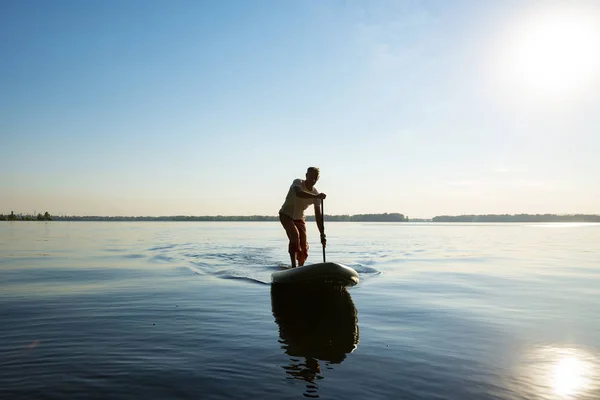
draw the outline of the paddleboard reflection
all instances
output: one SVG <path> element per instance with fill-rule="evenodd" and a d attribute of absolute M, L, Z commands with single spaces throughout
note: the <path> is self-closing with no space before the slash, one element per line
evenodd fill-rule
<path fill-rule="evenodd" d="M 357 310 L 346 288 L 329 285 L 306 285 L 272 284 L 271 289 L 272 312 L 279 329 L 281 347 L 290 358 L 290 364 L 282 366 L 290 379 L 306 381 L 305 397 L 318 397 L 318 388 L 315 381 L 324 378 L 321 363 L 325 369 L 333 369 L 332 364 L 338 364 L 344 361 L 346 357 L 356 349 L 359 341 Z"/>

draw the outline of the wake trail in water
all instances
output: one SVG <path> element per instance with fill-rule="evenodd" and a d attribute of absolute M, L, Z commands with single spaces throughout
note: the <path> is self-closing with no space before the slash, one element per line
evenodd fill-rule
<path fill-rule="evenodd" d="M 240 280 L 256 284 L 267 285 L 271 283 L 271 273 L 279 269 L 279 263 L 272 254 L 277 249 L 268 247 L 230 246 L 219 246 L 198 244 L 181 247 L 173 246 L 158 246 L 149 250 L 154 253 L 149 258 L 154 261 L 182 264 L 179 268 L 183 268 L 195 275 L 208 276 L 229 280 Z"/>
<path fill-rule="evenodd" d="M 239 280 L 262 285 L 271 285 L 271 273 L 278 271 L 289 263 L 280 260 L 281 250 L 275 247 L 262 247 L 204 244 L 197 244 L 187 243 L 183 245 L 170 245 L 156 246 L 149 249 L 150 253 L 149 257 L 152 262 L 166 264 L 178 264 L 178 269 L 184 269 L 197 276 L 208 276 L 228 280 Z M 371 278 L 382 273 L 372 265 L 376 263 L 372 260 L 363 260 L 359 263 L 356 259 L 351 262 L 339 262 L 357 271 L 361 280 Z M 322 260 L 315 259 L 314 263 L 318 263 Z"/>

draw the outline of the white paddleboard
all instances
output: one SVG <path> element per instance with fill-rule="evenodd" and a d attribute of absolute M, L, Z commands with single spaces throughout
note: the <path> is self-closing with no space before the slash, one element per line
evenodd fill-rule
<path fill-rule="evenodd" d="M 344 286 L 351 286 L 356 285 L 359 281 L 358 273 L 353 269 L 347 266 L 337 263 L 328 262 L 324 263 L 312 264 L 294 268 L 288 267 L 284 270 L 272 273 L 272 283 L 301 283 L 305 282 L 330 283 L 340 284 Z"/>

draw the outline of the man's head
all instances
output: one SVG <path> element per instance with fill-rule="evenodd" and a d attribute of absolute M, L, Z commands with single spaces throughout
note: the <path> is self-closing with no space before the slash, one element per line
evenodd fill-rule
<path fill-rule="evenodd" d="M 320 172 L 319 168 L 315 167 L 310 167 L 307 169 L 306 176 L 306 185 L 310 190 L 315 185 L 318 180 L 320 176 Z"/>

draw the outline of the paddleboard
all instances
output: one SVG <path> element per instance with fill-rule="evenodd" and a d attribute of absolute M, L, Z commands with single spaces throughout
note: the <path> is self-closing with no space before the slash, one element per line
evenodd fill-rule
<path fill-rule="evenodd" d="M 339 284 L 345 286 L 351 286 L 356 285 L 359 281 L 358 273 L 353 269 L 347 266 L 341 264 L 329 262 L 313 264 L 295 268 L 289 267 L 285 270 L 274 272 L 271 277 L 273 283 L 300 283 L 307 282 L 330 283 Z"/>

